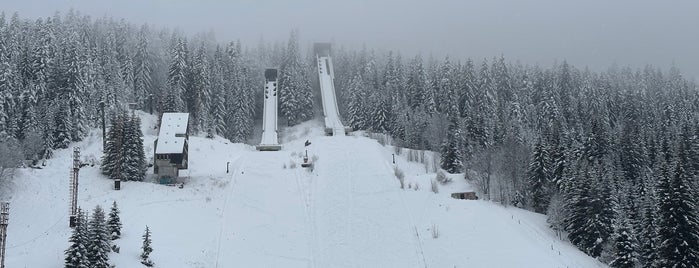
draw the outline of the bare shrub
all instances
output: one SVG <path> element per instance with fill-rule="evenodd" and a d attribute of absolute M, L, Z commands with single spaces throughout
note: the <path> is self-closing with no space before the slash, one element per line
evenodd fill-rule
<path fill-rule="evenodd" d="M 296 167 L 296 163 L 294 161 L 290 161 L 289 168 L 291 169 L 295 169 Z"/>
<path fill-rule="evenodd" d="M 394 174 L 398 180 L 399 180 L 401 189 L 405 189 L 405 183 L 404 179 L 405 175 L 403 171 L 396 166 L 394 168 Z"/>
<path fill-rule="evenodd" d="M 433 193 L 437 194 L 439 192 L 438 188 L 437 181 L 433 180 L 431 180 L 431 189 Z"/>
<path fill-rule="evenodd" d="M 418 183 L 416 183 L 414 189 L 416 191 L 418 191 L 420 187 Z"/>
<path fill-rule="evenodd" d="M 436 177 L 435 179 L 440 183 L 443 185 L 447 184 L 452 182 L 452 179 L 446 176 L 446 175 L 443 171 L 439 170 L 440 171 L 437 171 Z"/>

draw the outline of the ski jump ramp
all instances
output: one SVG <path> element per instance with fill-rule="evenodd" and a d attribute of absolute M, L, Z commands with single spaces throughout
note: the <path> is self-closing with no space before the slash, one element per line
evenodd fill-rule
<path fill-rule="evenodd" d="M 330 55 L 330 43 L 314 43 L 314 51 L 317 61 L 317 67 L 324 115 L 325 127 L 325 131 L 326 135 L 337 135 L 344 136 L 352 129 L 344 126 L 341 121 L 337 104 L 337 100 L 334 85 L 334 76 L 332 58 Z"/>
<path fill-rule="evenodd" d="M 260 145 L 256 146 L 256 149 L 262 151 L 277 151 L 282 149 L 278 142 L 278 127 L 277 123 L 278 115 L 277 76 L 277 69 L 266 69 L 265 72 L 264 101 L 263 122 L 263 131 Z"/>

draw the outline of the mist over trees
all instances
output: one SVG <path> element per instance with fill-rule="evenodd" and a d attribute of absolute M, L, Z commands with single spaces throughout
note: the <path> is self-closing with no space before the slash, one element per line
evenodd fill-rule
<path fill-rule="evenodd" d="M 441 153 L 440 167 L 450 173 L 464 173 L 484 198 L 548 214 L 552 228 L 563 232 L 579 249 L 616 267 L 695 267 L 699 260 L 699 222 L 697 214 L 699 159 L 699 92 L 695 83 L 684 78 L 676 67 L 664 72 L 650 65 L 640 69 L 614 67 L 599 73 L 562 62 L 546 67 L 509 62 L 502 56 L 480 60 L 447 58 L 439 59 L 368 49 L 353 50 L 334 43 L 333 57 L 338 104 L 345 123 L 354 129 L 389 134 L 398 146 Z M 118 118 L 127 103 L 136 103 L 144 110 L 157 112 L 190 112 L 193 132 L 222 136 L 235 143 L 251 140 L 255 122 L 261 117 L 263 68 L 280 67 L 280 124 L 294 125 L 321 114 L 316 99 L 318 87 L 311 56 L 294 31 L 286 42 L 245 46 L 239 42 L 218 42 L 212 34 L 185 35 L 179 31 L 132 25 L 122 20 L 88 17 L 73 11 L 35 20 L 0 16 L 0 149 L 17 152 L 19 147 L 23 153 L 2 164 L 0 172 L 22 159 L 49 159 L 54 151 L 86 137 L 89 130 L 99 126 L 100 103 L 104 103 L 110 118 Z M 139 169 L 126 177 L 142 178 Z"/>

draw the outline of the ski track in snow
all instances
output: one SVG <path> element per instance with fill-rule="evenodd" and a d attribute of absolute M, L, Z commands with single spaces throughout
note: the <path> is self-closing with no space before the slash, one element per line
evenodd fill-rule
<path fill-rule="evenodd" d="M 431 193 L 429 183 L 435 174 L 426 174 L 422 164 L 409 162 L 402 156 L 396 155 L 396 166 L 406 173 L 406 183 L 423 185 L 420 190 L 400 188 L 391 161 L 392 150 L 364 137 L 350 136 L 325 137 L 318 122 L 310 122 L 285 131 L 284 151 L 259 152 L 246 145 L 232 144 L 222 139 L 190 138 L 190 169 L 183 172 L 189 176 L 183 189 L 146 182 L 123 182 L 121 191 L 112 190 L 113 183 L 102 176 L 97 166 L 83 168 L 80 173 L 79 204 L 89 212 L 96 204 L 108 209 L 114 199 L 119 203 L 123 225 L 122 238 L 114 242 L 121 247 L 121 253 L 110 254 L 110 262 L 119 267 L 138 267 L 142 232 L 147 224 L 153 232 L 153 259 L 158 267 L 297 267 L 301 268 L 350 267 L 574 267 L 606 267 L 580 252 L 568 242 L 559 240 L 547 226 L 544 216 L 515 208 L 505 208 L 492 202 L 454 200 L 448 195 L 453 191 L 462 191 L 471 187 L 454 175 L 451 185 L 440 186 L 440 194 Z M 15 182 L 8 234 L 6 267 L 61 267 L 71 230 L 68 226 L 68 177 L 72 150 L 59 150 L 42 170 L 21 169 Z M 101 156 L 101 135 L 97 132 L 76 145 L 82 146 L 84 156 Z M 308 148 L 309 158 L 317 158 L 313 169 L 291 168 L 291 161 L 300 165 L 303 148 Z M 140 112 L 146 130 L 155 122 L 154 118 Z M 155 134 L 144 131 L 144 144 L 152 144 Z M 439 227 L 440 236 L 435 239 L 429 233 L 433 225 Z M 226 162 L 230 162 L 230 175 L 225 172 Z M 303 147 L 306 139 L 312 139 L 312 145 Z M 151 155 L 153 150 L 148 146 L 146 154 Z"/>

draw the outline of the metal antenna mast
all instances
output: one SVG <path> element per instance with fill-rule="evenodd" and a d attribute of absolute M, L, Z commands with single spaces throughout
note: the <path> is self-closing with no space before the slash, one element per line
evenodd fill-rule
<path fill-rule="evenodd" d="M 5 253 L 6 245 L 7 229 L 9 218 L 9 202 L 2 202 L 0 205 L 0 268 L 5 268 L 4 262 L 6 254 Z"/>
<path fill-rule="evenodd" d="M 73 158 L 73 166 L 71 170 L 70 183 L 71 200 L 70 207 L 70 219 L 69 226 L 74 228 L 77 224 L 77 212 L 78 206 L 77 208 L 78 186 L 78 179 L 80 164 L 80 147 L 74 147 Z"/>

